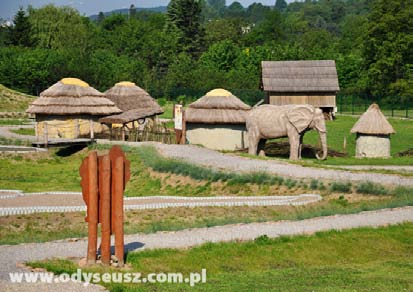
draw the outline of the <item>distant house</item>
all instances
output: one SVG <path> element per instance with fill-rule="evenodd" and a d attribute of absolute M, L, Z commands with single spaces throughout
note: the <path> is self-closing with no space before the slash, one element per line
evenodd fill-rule
<path fill-rule="evenodd" d="M 210 149 L 219 150 L 234 150 L 247 148 L 247 133 L 245 123 L 247 115 L 250 111 L 251 107 L 243 102 L 228 91 L 223 89 L 214 89 L 196 101 L 190 104 L 186 110 L 185 114 L 186 120 L 186 140 L 191 144 L 198 144 Z"/>
<path fill-rule="evenodd" d="M 105 130 L 104 126 L 97 121 L 100 117 L 122 112 L 111 100 L 105 98 L 104 94 L 95 89 L 82 80 L 75 78 L 64 78 L 44 91 L 40 93 L 40 97 L 31 104 L 26 112 L 31 114 L 35 114 L 36 120 L 36 137 L 45 136 L 52 139 L 63 138 L 67 138 L 71 139 L 89 135 L 92 129 L 94 133 L 99 133 Z"/>
<path fill-rule="evenodd" d="M 266 103 L 276 105 L 303 104 L 309 104 L 322 109 L 327 118 L 332 118 L 336 109 L 336 93 L 340 90 L 336 68 L 334 60 L 322 60 L 318 61 L 262 61 L 262 86 L 267 95 Z"/>
<path fill-rule="evenodd" d="M 128 127 L 136 127 L 136 121 L 147 118 L 152 118 L 164 112 L 157 102 L 146 91 L 139 87 L 133 82 L 124 81 L 117 84 L 105 92 L 105 96 L 110 100 L 113 101 L 116 106 L 122 110 L 123 113 L 105 117 L 100 119 L 101 122 L 107 124 L 119 124 L 124 125 L 128 124 Z"/>

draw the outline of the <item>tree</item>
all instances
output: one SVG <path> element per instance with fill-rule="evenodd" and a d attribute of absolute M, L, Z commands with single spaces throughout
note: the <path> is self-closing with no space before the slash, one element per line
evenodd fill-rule
<path fill-rule="evenodd" d="M 413 65 L 413 2 L 409 0 L 378 0 L 373 3 L 372 11 L 368 17 L 367 33 L 364 39 L 363 54 L 367 79 L 367 90 L 374 95 L 405 94 L 406 85 L 411 77 L 411 69 Z"/>
<path fill-rule="evenodd" d="M 188 52 L 192 55 L 195 56 L 199 54 L 201 50 L 203 40 L 204 32 L 201 26 L 201 20 L 202 6 L 200 0 L 172 0 L 169 4 L 167 10 L 167 17 L 170 30 L 177 30 L 181 33 L 180 42 L 183 47 L 183 50 Z"/>
<path fill-rule="evenodd" d="M 101 10 L 98 15 L 97 21 L 99 24 L 102 23 L 105 18 L 105 16 L 103 12 Z"/>
<path fill-rule="evenodd" d="M 230 41 L 226 40 L 214 44 L 201 56 L 200 61 L 205 67 L 218 70 L 227 72 L 231 70 L 235 65 L 237 59 L 239 55 L 239 49 L 237 45 Z"/>
<path fill-rule="evenodd" d="M 134 4 L 131 4 L 131 5 L 129 9 L 129 18 L 131 19 L 136 18 L 136 8 Z"/>
<path fill-rule="evenodd" d="M 31 25 L 25 11 L 21 7 L 14 17 L 13 21 L 13 25 L 9 29 L 9 40 L 11 44 L 17 46 L 28 47 L 32 46 L 33 42 L 32 35 L 32 30 Z"/>
<path fill-rule="evenodd" d="M 228 7 L 225 14 L 228 17 L 244 17 L 245 15 L 245 10 L 241 3 L 240 3 L 236 1 L 229 5 Z"/>
<path fill-rule="evenodd" d="M 280 12 L 285 11 L 288 5 L 287 4 L 285 0 L 276 0 L 275 7 L 275 9 L 279 10 Z"/>

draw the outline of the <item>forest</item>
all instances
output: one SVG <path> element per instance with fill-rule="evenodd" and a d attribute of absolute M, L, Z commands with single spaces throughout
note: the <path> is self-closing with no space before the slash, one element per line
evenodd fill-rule
<path fill-rule="evenodd" d="M 220 87 L 230 89 L 252 105 L 263 96 L 260 90 L 261 60 L 311 60 L 330 59 L 335 60 L 342 94 L 352 95 L 394 103 L 410 99 L 413 95 L 413 0 L 324 0 L 287 3 L 283 0 L 276 0 L 272 7 L 256 3 L 244 8 L 238 1 L 228 5 L 225 0 L 171 0 L 165 13 L 141 10 L 131 5 L 127 14 L 106 15 L 102 12 L 94 20 L 69 7 L 44 6 L 40 8 L 26 7 L 16 12 L 12 26 L 1 25 L 0 30 L 0 83 L 23 92 L 36 95 L 63 77 L 76 77 L 84 80 L 102 92 L 121 80 L 131 80 L 158 98 L 174 99 L 180 96 L 198 96 L 210 89 Z"/>

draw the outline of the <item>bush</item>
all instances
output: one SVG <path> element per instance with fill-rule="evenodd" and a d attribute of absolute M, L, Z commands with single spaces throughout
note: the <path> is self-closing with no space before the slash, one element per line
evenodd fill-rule
<path fill-rule="evenodd" d="M 333 192 L 337 192 L 350 193 L 352 191 L 352 187 L 351 183 L 347 183 L 333 182 L 330 186 L 330 190 Z"/>
<path fill-rule="evenodd" d="M 372 183 L 373 182 L 364 182 L 357 185 L 356 190 L 359 193 L 365 194 L 382 195 L 388 193 L 388 190 L 381 185 Z"/>
<path fill-rule="evenodd" d="M 165 98 L 158 98 L 157 100 L 158 104 L 162 107 L 166 105 L 167 101 L 167 99 Z"/>

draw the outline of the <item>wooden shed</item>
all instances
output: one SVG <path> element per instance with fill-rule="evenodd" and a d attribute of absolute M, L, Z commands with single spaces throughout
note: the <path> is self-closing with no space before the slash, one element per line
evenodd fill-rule
<path fill-rule="evenodd" d="M 36 137 L 45 136 L 51 139 L 65 138 L 72 139 L 88 135 L 93 131 L 93 133 L 99 133 L 103 131 L 105 127 L 97 121 L 103 116 L 110 115 L 114 113 L 119 113 L 122 111 L 110 100 L 105 98 L 104 94 L 98 91 L 80 79 L 74 78 L 64 78 L 44 91 L 40 93 L 40 97 L 31 104 L 26 112 L 31 114 L 35 114 L 36 120 Z"/>
<path fill-rule="evenodd" d="M 385 158 L 390 157 L 390 134 L 394 134 L 396 132 L 381 111 L 377 104 L 372 104 L 356 123 L 351 130 L 351 133 L 357 133 L 356 144 L 356 158 Z"/>
<path fill-rule="evenodd" d="M 331 119 L 336 111 L 336 95 L 339 90 L 339 85 L 335 62 L 334 60 L 321 60 L 317 61 L 262 61 L 262 88 L 267 94 L 266 103 L 276 105 L 303 104 L 309 104 L 322 109 L 325 113 L 326 117 Z"/>
<path fill-rule="evenodd" d="M 229 91 L 222 89 L 214 89 L 193 103 L 189 105 L 185 112 L 186 122 L 186 139 L 191 144 L 199 144 L 211 149 L 220 150 L 234 150 L 247 148 L 247 133 L 245 123 L 247 115 L 251 107 L 243 102 Z"/>

